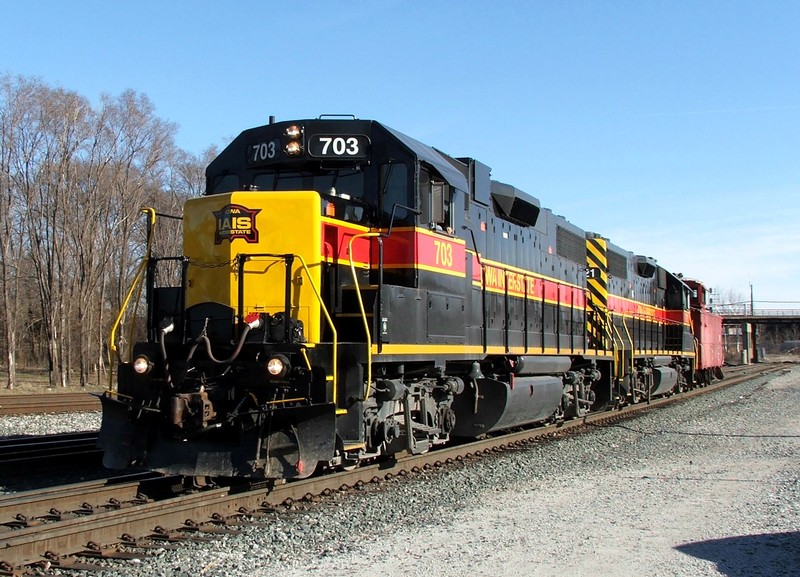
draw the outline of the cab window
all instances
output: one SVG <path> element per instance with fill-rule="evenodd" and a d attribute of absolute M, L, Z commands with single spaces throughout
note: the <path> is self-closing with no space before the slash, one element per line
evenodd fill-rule
<path fill-rule="evenodd" d="M 451 194 L 449 184 L 439 181 L 431 181 L 431 217 L 432 228 L 436 230 L 441 230 L 449 233 L 452 232 L 451 211 Z"/>
<path fill-rule="evenodd" d="M 381 165 L 379 173 L 379 189 L 381 193 L 380 201 L 383 226 L 389 226 L 393 211 L 394 211 L 394 226 L 403 225 L 412 225 L 414 214 L 403 207 L 414 206 L 409 197 L 408 167 L 403 163 L 392 162 Z"/>
<path fill-rule="evenodd" d="M 425 167 L 421 167 L 419 175 L 420 203 L 423 210 L 423 222 L 427 224 L 430 229 L 441 232 L 452 233 L 451 207 L 452 189 L 442 178 Z"/>
<path fill-rule="evenodd" d="M 207 194 L 216 194 L 236 191 L 241 190 L 241 187 L 238 175 L 234 174 L 229 174 L 214 178 Z"/>

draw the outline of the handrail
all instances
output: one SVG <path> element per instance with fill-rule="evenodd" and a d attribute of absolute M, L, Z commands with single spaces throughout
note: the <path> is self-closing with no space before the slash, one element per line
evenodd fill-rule
<path fill-rule="evenodd" d="M 690 333 L 692 337 L 694 345 L 695 358 L 693 361 L 694 365 L 694 369 L 698 369 L 697 368 L 698 361 L 702 358 L 701 353 L 702 349 L 702 345 L 699 340 L 699 339 L 694 333 L 694 326 L 690 323 Z"/>
<path fill-rule="evenodd" d="M 619 356 L 616 365 L 618 371 L 617 378 L 621 378 L 624 377 L 622 362 L 623 358 L 623 351 L 617 348 L 617 338 L 618 336 L 620 345 L 624 344 L 622 337 L 613 322 L 613 313 L 609 312 L 607 319 L 607 325 L 612 330 L 608 330 L 608 334 L 611 336 L 613 344 L 613 352 L 615 359 Z"/>
<path fill-rule="evenodd" d="M 116 332 L 120 325 L 135 290 L 137 294 L 136 299 L 138 307 L 138 302 L 141 292 L 143 276 L 150 258 L 156 218 L 156 212 L 154 208 L 146 207 L 140 210 L 149 216 L 147 238 L 146 251 L 144 256 L 136 271 L 132 284 L 124 300 L 121 308 L 112 326 L 109 342 L 110 351 L 117 354 L 117 358 L 121 360 L 119 356 L 116 341 Z M 113 382 L 113 369 L 109 371 L 109 388 L 110 390 Z"/>
<path fill-rule="evenodd" d="M 290 254 L 254 253 L 242 255 L 249 258 L 258 257 L 267 257 L 284 260 L 289 256 L 298 259 L 306 275 L 320 306 L 323 313 L 331 329 L 333 337 L 332 368 L 333 376 L 332 393 L 335 404 L 337 402 L 338 386 L 338 333 L 318 288 L 302 255 L 298 254 Z M 304 360 L 310 369 L 310 364 L 305 352 L 303 351 Z M 337 414 L 341 410 L 337 408 Z M 341 409 L 342 413 L 347 410 Z"/>
<path fill-rule="evenodd" d="M 635 344 L 633 340 L 632 336 L 627 326 L 623 315 L 622 322 L 623 326 L 628 337 L 629 342 L 631 347 L 631 375 L 635 375 L 635 359 L 634 361 L 635 353 Z"/>
<path fill-rule="evenodd" d="M 586 323 L 588 325 L 590 312 L 596 316 L 601 321 L 604 329 L 604 334 L 597 336 L 602 338 L 603 341 L 595 344 L 595 350 L 602 349 L 607 351 L 607 343 L 608 337 L 614 338 L 608 327 L 609 321 L 608 317 L 611 313 L 607 306 L 604 306 L 600 303 L 595 303 L 590 289 L 584 287 L 584 313 L 587 320 Z"/>
<path fill-rule="evenodd" d="M 586 353 L 588 349 L 588 342 L 589 340 L 587 335 L 589 332 L 588 327 L 590 320 L 590 314 L 594 314 L 594 303 L 590 302 L 592 297 L 591 292 L 588 288 L 583 288 L 584 306 L 584 353 Z M 595 350 L 599 349 L 596 342 L 595 344 Z"/>
<path fill-rule="evenodd" d="M 332 367 L 333 377 L 332 394 L 335 405 L 337 403 L 338 381 L 338 334 L 336 328 L 318 289 L 315 284 L 305 261 L 301 255 L 297 254 L 293 256 L 299 260 L 308 278 L 315 295 L 320 305 L 322 311 L 331 329 L 333 337 Z M 341 412 L 347 412 L 343 408 Z M 308 363 L 307 356 L 305 361 Z M 337 406 L 337 414 L 339 410 Z"/>
<path fill-rule="evenodd" d="M 353 241 L 358 238 L 372 238 L 384 236 L 382 232 L 368 232 L 355 235 L 350 238 L 348 246 L 349 261 L 352 277 L 365 331 L 365 338 L 367 346 L 367 384 L 364 399 L 368 399 L 371 389 L 372 361 L 372 345 L 370 333 L 370 328 L 367 319 L 360 288 L 357 277 L 353 257 Z"/>

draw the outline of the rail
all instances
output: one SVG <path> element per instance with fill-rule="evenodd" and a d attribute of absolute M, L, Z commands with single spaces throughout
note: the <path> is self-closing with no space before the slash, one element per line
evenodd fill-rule
<path fill-rule="evenodd" d="M 9 415 L 76 412 L 85 411 L 101 411 L 100 402 L 98 397 L 88 392 L 76 393 L 6 394 L 0 396 L 0 416 Z"/>
<path fill-rule="evenodd" d="M 0 467 L 6 471 L 10 471 L 9 467 L 17 467 L 23 465 L 40 465 L 57 461 L 73 460 L 94 455 L 99 456 L 101 451 L 97 446 L 97 440 L 98 436 L 96 431 L 87 431 L 36 436 L 9 437 L 0 439 Z"/>

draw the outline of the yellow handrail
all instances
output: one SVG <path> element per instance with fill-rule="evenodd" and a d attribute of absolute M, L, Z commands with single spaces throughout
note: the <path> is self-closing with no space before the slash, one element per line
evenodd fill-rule
<path fill-rule="evenodd" d="M 631 366 L 630 364 L 631 371 L 631 375 L 635 375 L 635 345 L 631 334 L 628 328 L 624 316 L 622 319 L 622 323 L 626 333 L 627 334 L 631 349 Z"/>
<path fill-rule="evenodd" d="M 137 269 L 131 286 L 124 300 L 121 308 L 112 326 L 109 344 L 111 353 L 118 353 L 116 341 L 116 333 L 132 297 L 135 291 L 137 304 L 141 293 L 142 283 L 151 253 L 153 235 L 156 219 L 156 211 L 152 208 L 146 207 L 140 210 L 149 216 L 149 222 L 148 235 L 145 254 Z M 113 382 L 113 369 L 109 371 L 109 388 L 110 390 Z"/>
<path fill-rule="evenodd" d="M 611 328 L 608 332 L 612 339 L 614 349 L 613 350 L 615 360 L 619 357 L 616 363 L 617 374 L 617 378 L 624 378 L 624 373 L 622 363 L 624 356 L 624 349 L 618 349 L 617 342 L 617 338 L 619 338 L 619 344 L 622 345 L 624 344 L 622 337 L 613 322 L 613 313 L 608 313 L 607 326 Z"/>
<path fill-rule="evenodd" d="M 352 247 L 354 239 L 363 238 L 373 238 L 382 236 L 383 233 L 377 232 L 369 232 L 355 235 L 350 238 L 348 249 L 351 272 L 358 302 L 364 325 L 367 348 L 367 382 L 364 400 L 368 399 L 371 389 L 372 355 L 372 346 L 370 332 L 370 328 L 368 323 L 354 264 Z"/>
<path fill-rule="evenodd" d="M 333 337 L 332 367 L 333 377 L 332 393 L 334 402 L 337 403 L 338 381 L 338 334 L 331 317 L 326 307 L 319 291 L 302 256 L 298 254 L 292 255 L 299 260 L 307 276 L 324 315 L 331 329 Z M 306 363 L 310 366 L 306 353 L 303 351 Z M 336 413 L 345 412 L 347 410 L 337 408 Z"/>

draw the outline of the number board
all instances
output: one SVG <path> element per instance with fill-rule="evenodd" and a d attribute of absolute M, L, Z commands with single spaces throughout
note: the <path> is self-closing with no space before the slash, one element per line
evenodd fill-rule
<path fill-rule="evenodd" d="M 323 135 L 318 134 L 310 136 L 308 143 L 308 153 L 312 156 L 317 158 L 338 159 L 366 159 L 369 155 L 369 140 L 367 136 L 363 135 Z"/>
<path fill-rule="evenodd" d="M 271 162 L 277 160 L 281 152 L 281 142 L 277 139 L 269 140 L 250 144 L 247 149 L 247 165 L 254 165 Z"/>

